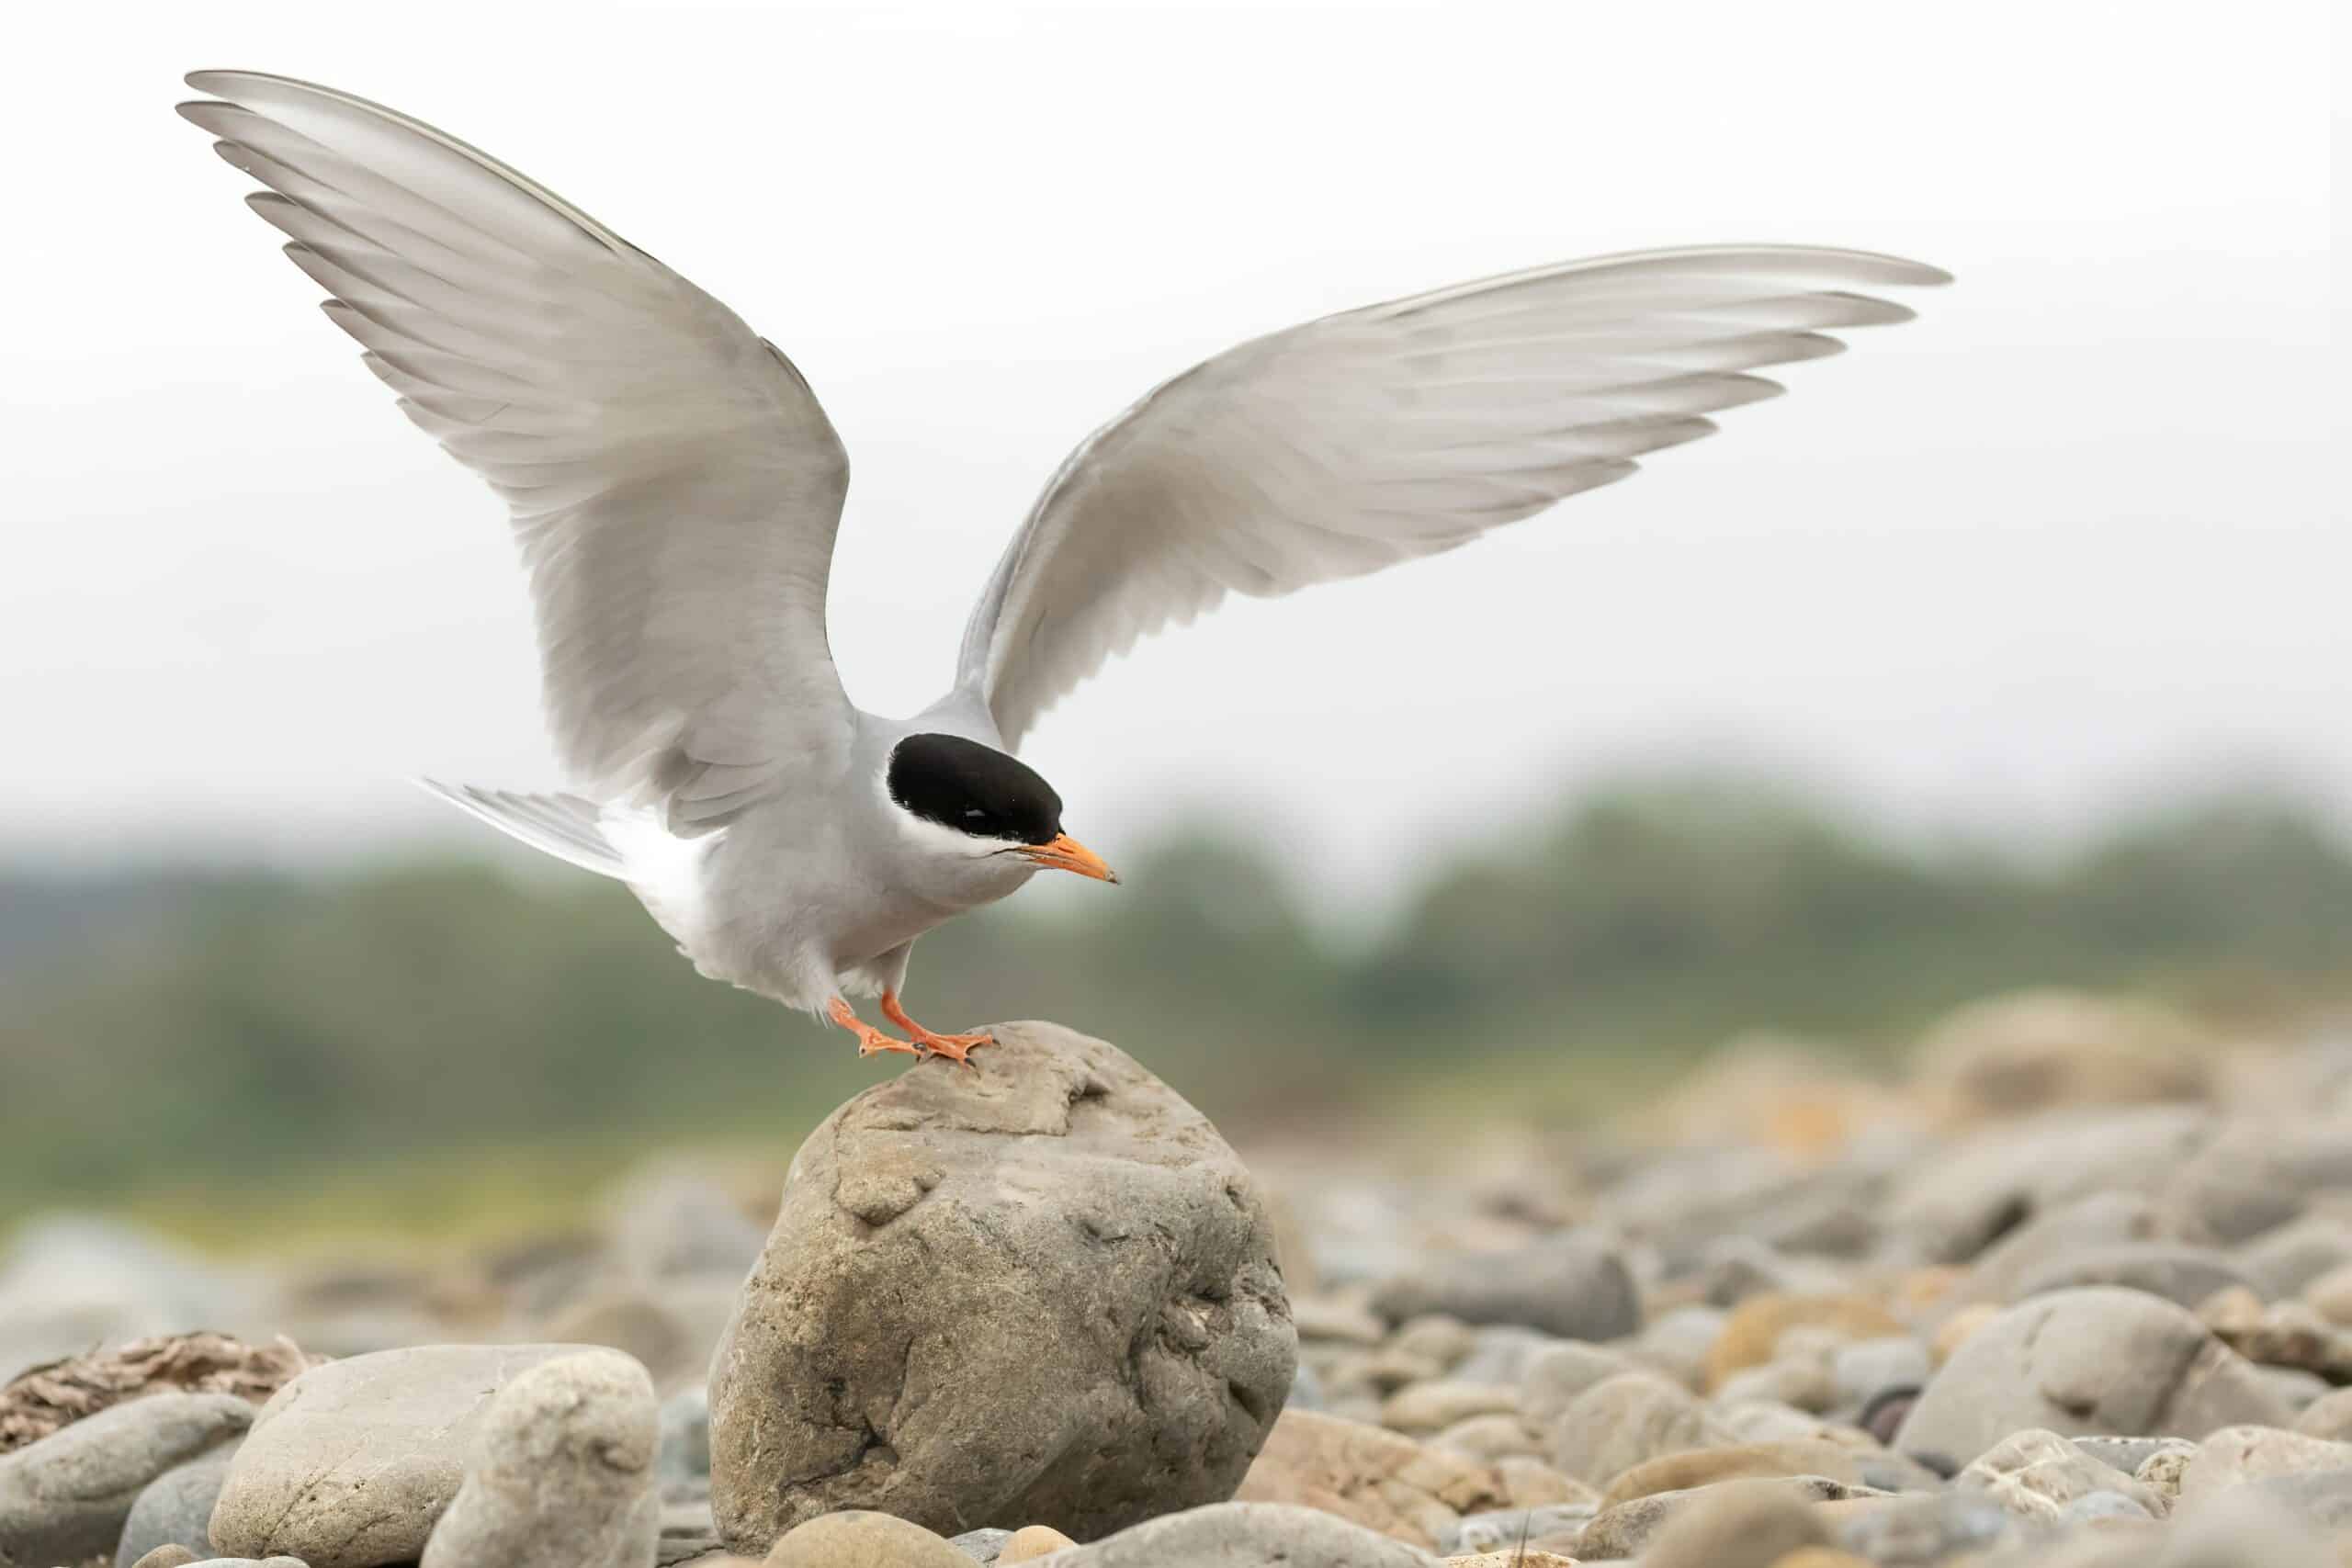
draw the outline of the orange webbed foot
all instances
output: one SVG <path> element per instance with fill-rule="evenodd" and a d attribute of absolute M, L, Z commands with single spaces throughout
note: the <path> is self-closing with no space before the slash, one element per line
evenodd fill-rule
<path fill-rule="evenodd" d="M 922 1046 L 895 1039 L 859 1019 L 844 999 L 837 997 L 828 1003 L 827 1015 L 830 1021 L 854 1034 L 858 1040 L 858 1054 L 862 1057 L 887 1053 L 900 1053 L 920 1055 L 926 1054 Z"/>
<path fill-rule="evenodd" d="M 880 1005 L 887 1018 L 907 1032 L 916 1046 L 927 1053 L 968 1066 L 970 1052 L 980 1046 L 993 1043 L 993 1037 L 985 1032 L 968 1033 L 943 1033 L 932 1031 L 913 1021 L 903 1010 L 894 990 L 884 990 Z"/>

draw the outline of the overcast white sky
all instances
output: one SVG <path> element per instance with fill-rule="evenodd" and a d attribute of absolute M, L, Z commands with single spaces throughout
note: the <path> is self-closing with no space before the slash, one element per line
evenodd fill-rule
<path fill-rule="evenodd" d="M 1731 416 L 1724 434 L 1475 548 L 1285 601 L 1238 604 L 1114 667 L 1053 714 L 1028 753 L 1066 796 L 1070 826 L 1114 859 L 1175 805 L 1233 802 L 1295 833 L 1303 862 L 1374 877 L 1403 844 L 1476 832 L 1571 778 L 1693 747 L 1778 759 L 1910 823 L 2063 824 L 2188 773 L 2246 761 L 2297 773 L 2352 803 L 2352 538 L 2344 526 L 2342 379 L 2332 359 L 2331 43 L 2324 3 L 2109 4 L 1018 7 L 974 1 L 933 6 L 190 6 L 18 22 L 12 77 L 0 491 L 10 547 L 0 573 L 0 854 L 253 844 L 296 855 L 470 831 L 404 784 L 415 773 L 522 786 L 549 783 L 524 592 L 495 501 L 400 418 L 175 103 L 185 69 L 239 65 L 322 79 L 423 117 L 518 165 L 708 288 L 794 355 L 833 414 L 855 466 L 832 597 L 832 640 L 854 698 L 886 713 L 917 707 L 943 686 L 969 599 L 1041 482 L 1074 442 L 1154 381 L 1244 336 L 1400 293 L 1581 254 L 1720 240 L 1843 243 L 1932 260 L 1962 279 L 1840 359 L 1792 370 L 1790 398 Z"/>

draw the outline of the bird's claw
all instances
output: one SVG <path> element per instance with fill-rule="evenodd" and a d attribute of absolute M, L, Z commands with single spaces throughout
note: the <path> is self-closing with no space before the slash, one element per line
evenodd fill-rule
<path fill-rule="evenodd" d="M 994 1043 L 993 1037 L 984 1032 L 969 1034 L 936 1034 L 926 1031 L 918 1034 L 914 1043 L 926 1059 L 935 1056 L 977 1071 L 977 1066 L 969 1060 L 970 1052 L 980 1046 Z"/>

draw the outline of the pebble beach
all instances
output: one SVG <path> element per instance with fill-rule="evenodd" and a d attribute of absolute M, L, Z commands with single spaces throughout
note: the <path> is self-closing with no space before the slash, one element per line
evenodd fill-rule
<path fill-rule="evenodd" d="M 1172 1087 L 1113 1045 L 1047 1024 L 1006 1024 L 972 1070 L 923 1062 L 863 1090 L 761 1173 L 677 1156 L 616 1177 L 590 1224 L 487 1244 L 217 1261 L 107 1217 L 52 1215 L 20 1227 L 0 1254 L 0 1567 L 639 1568 L 678 1563 L 839 1568 L 2302 1568 L 2352 1562 L 2352 1029 L 2234 1038 L 2134 998 L 2041 992 L 1987 998 L 1938 1021 L 1884 1071 L 1792 1039 L 1736 1040 L 1634 1115 L 1566 1131 L 1510 1118 L 1427 1139 L 1277 1137 L 1237 1149 Z"/>

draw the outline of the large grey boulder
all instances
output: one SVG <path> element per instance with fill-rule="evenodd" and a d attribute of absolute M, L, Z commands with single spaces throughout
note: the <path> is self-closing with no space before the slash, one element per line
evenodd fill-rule
<path fill-rule="evenodd" d="M 2039 1427 L 2064 1436 L 2083 1433 L 2198 1438 L 2226 1425 L 2290 1426 L 2291 1412 L 2254 1367 L 2214 1337 L 2194 1315 L 2173 1303 L 2137 1290 L 2089 1287 L 2049 1292 L 2005 1311 L 1964 1340 L 1922 1393 L 1897 1433 L 1897 1449 L 1965 1463 L 2013 1433 Z"/>
<path fill-rule="evenodd" d="M 1046 1023 L 1002 1025 L 972 1070 L 934 1060 L 862 1093 L 826 1119 L 793 1160 L 777 1221 L 715 1358 L 710 1390 L 712 1503 L 720 1531 L 736 1549 L 755 1554 L 799 1521 L 839 1508 L 884 1510 L 944 1533 L 1045 1522 L 1086 1541 L 1160 1513 L 1229 1497 L 1271 1428 L 1293 1381 L 1296 1347 L 1267 1213 L 1243 1165 L 1201 1114 L 1115 1047 Z"/>
<path fill-rule="evenodd" d="M 243 1432 L 254 1418 L 252 1405 L 232 1394 L 167 1393 L 111 1406 L 0 1459 L 0 1562 L 33 1568 L 112 1556 L 126 1520 L 141 1492 L 160 1475 Z"/>
<path fill-rule="evenodd" d="M 209 1528 L 216 1551 L 253 1557 L 294 1555 L 312 1568 L 368 1568 L 416 1560 L 438 1517 L 458 1492 L 483 1421 L 501 1389 L 529 1369 L 588 1348 L 559 1345 L 471 1346 L 435 1345 L 381 1351 L 315 1367 L 285 1386 L 266 1404 L 232 1463 Z"/>
<path fill-rule="evenodd" d="M 480 1426 L 475 1453 L 457 1495 L 435 1525 L 420 1568 L 653 1568 L 662 1519 L 656 1465 L 660 1441 L 659 1407 L 645 1367 L 621 1352 L 602 1348 L 540 1363 L 518 1374 L 496 1394 Z"/>

